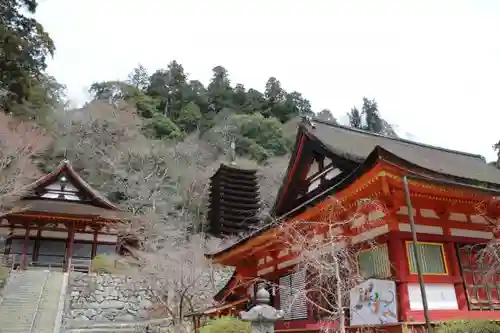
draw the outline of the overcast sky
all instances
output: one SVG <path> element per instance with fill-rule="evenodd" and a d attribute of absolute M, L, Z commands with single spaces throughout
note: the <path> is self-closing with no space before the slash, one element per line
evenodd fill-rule
<path fill-rule="evenodd" d="M 70 97 L 77 105 L 87 99 L 86 90 L 93 81 L 123 79 L 139 62 L 150 70 L 166 67 L 171 60 L 179 61 L 192 78 L 208 84 L 213 66 L 222 65 L 229 71 L 232 82 L 263 90 L 266 81 L 271 75 L 277 77 L 287 91 L 297 90 L 310 100 L 315 112 L 327 107 L 340 119 L 354 105 L 359 105 L 363 96 L 376 99 L 383 116 L 403 135 L 415 140 L 448 148 L 481 154 L 491 161 L 495 156 L 491 146 L 500 139 L 500 118 L 498 98 L 500 91 L 500 1 L 496 0 L 386 0 L 249 0 L 40 0 L 37 17 L 54 39 L 57 49 L 55 57 L 50 63 L 49 72 L 68 87 Z"/>

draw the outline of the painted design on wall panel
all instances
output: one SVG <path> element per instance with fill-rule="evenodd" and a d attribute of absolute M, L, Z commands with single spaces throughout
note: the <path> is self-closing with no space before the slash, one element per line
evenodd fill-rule
<path fill-rule="evenodd" d="M 369 325 L 393 323 L 397 323 L 397 302 L 395 296 L 395 282 L 386 280 L 369 279 L 350 290 L 351 325 Z"/>

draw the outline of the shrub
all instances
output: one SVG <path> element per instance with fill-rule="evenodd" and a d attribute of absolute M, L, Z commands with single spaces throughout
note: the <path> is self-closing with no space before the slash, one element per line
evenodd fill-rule
<path fill-rule="evenodd" d="M 251 328 L 250 323 L 238 319 L 234 317 L 227 316 L 211 320 L 205 325 L 200 329 L 200 333 L 251 333 Z"/>
<path fill-rule="evenodd" d="M 114 274 L 118 273 L 124 269 L 124 265 L 119 262 L 117 262 L 115 257 L 109 255 L 101 254 L 94 257 L 91 264 L 91 272 L 98 273 L 105 273 Z"/>
<path fill-rule="evenodd" d="M 460 320 L 456 321 L 452 321 L 446 322 L 442 324 L 436 329 L 436 333 L 500 333 L 500 325 L 495 322 L 487 320 Z"/>
<path fill-rule="evenodd" d="M 7 279 L 9 274 L 9 269 L 5 267 L 0 266 L 0 290 L 3 287 L 6 282 Z"/>

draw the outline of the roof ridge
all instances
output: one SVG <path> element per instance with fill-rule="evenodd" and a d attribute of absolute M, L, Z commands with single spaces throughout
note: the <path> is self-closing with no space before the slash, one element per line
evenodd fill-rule
<path fill-rule="evenodd" d="M 347 130 L 352 132 L 356 132 L 368 135 L 382 138 L 409 144 L 426 148 L 428 148 L 445 152 L 467 156 L 471 157 L 478 158 L 486 162 L 486 160 L 483 156 L 479 154 L 475 154 L 467 152 L 450 149 L 445 148 L 433 145 L 423 143 L 406 139 L 387 136 L 359 129 L 353 128 L 348 126 L 342 125 L 325 120 L 313 117 L 314 122 L 323 124 L 331 127 L 335 127 Z"/>

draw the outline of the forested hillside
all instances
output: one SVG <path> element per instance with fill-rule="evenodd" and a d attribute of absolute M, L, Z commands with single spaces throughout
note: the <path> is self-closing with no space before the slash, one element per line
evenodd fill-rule
<path fill-rule="evenodd" d="M 222 65 L 212 68 L 212 78 L 205 84 L 187 74 L 188 70 L 175 60 L 166 63 L 165 68 L 149 69 L 139 65 L 128 74 L 123 72 L 124 81 L 89 82 L 92 100 L 81 109 L 68 110 L 64 86 L 46 72 L 47 59 L 56 53 L 56 46 L 42 26 L 26 13 L 35 13 L 36 0 L 9 0 L 0 7 L 0 75 L 1 109 L 15 119 L 27 121 L 37 125 L 51 143 L 32 158 L 41 171 L 47 172 L 64 157 L 73 161 L 91 183 L 115 201 L 131 203 L 129 198 L 136 197 L 132 210 L 142 210 L 149 205 L 152 184 L 163 184 L 157 178 L 167 170 L 165 188 L 155 187 L 159 194 L 187 192 L 177 196 L 200 199 L 208 178 L 221 161 L 229 161 L 231 154 L 236 153 L 239 164 L 261 169 L 263 201 L 267 206 L 271 203 L 286 167 L 289 152 L 292 148 L 298 121 L 302 116 L 314 116 L 332 122 L 338 122 L 330 110 L 313 110 L 310 101 L 299 92 L 284 88 L 278 78 L 271 77 L 259 87 L 245 87 L 243 82 L 231 82 L 230 73 Z M 352 110 L 336 110 L 336 114 L 346 114 L 351 127 L 391 136 L 397 136 L 391 125 L 384 120 L 375 100 L 365 98 L 361 101 L 354 101 Z M 203 212 L 197 211 L 201 202 L 187 204 L 189 213 L 196 211 L 198 222 Z M 177 204 L 170 202 L 168 211 Z M 230 148 L 234 142 L 235 152 Z"/>
<path fill-rule="evenodd" d="M 165 59 L 164 68 L 146 68 L 140 65 L 129 73 L 123 73 L 123 81 L 88 82 L 92 99 L 80 109 L 70 109 L 64 86 L 47 72 L 47 59 L 57 54 L 57 46 L 33 15 L 37 8 L 37 0 L 0 0 L 0 218 L 11 212 L 25 185 L 52 169 L 66 158 L 84 179 L 128 213 L 128 219 L 115 221 L 121 238 L 138 240 L 139 248 L 134 249 L 135 259 L 126 274 L 142 281 L 146 279 L 157 296 L 162 316 L 172 318 L 176 324 L 182 323 L 185 315 L 212 305 L 213 296 L 232 274 L 232 270 L 222 270 L 206 259 L 205 253 L 215 251 L 237 238 L 223 239 L 208 236 L 206 223 L 207 199 L 210 178 L 221 163 L 234 160 L 239 167 L 258 169 L 263 214 L 267 213 L 274 200 L 287 167 L 298 124 L 302 117 L 314 116 L 334 123 L 338 121 L 330 110 L 315 110 L 308 98 L 271 75 L 260 87 L 245 87 L 243 82 L 232 82 L 230 71 L 221 65 L 213 67 L 211 80 L 202 83 L 200 78 L 188 76 L 189 69 L 173 59 Z M 389 136 L 398 136 L 393 128 L 383 117 L 374 98 L 352 100 L 352 110 L 333 110 L 347 120 L 346 126 Z M 500 142 L 493 148 L 500 153 Z"/>

